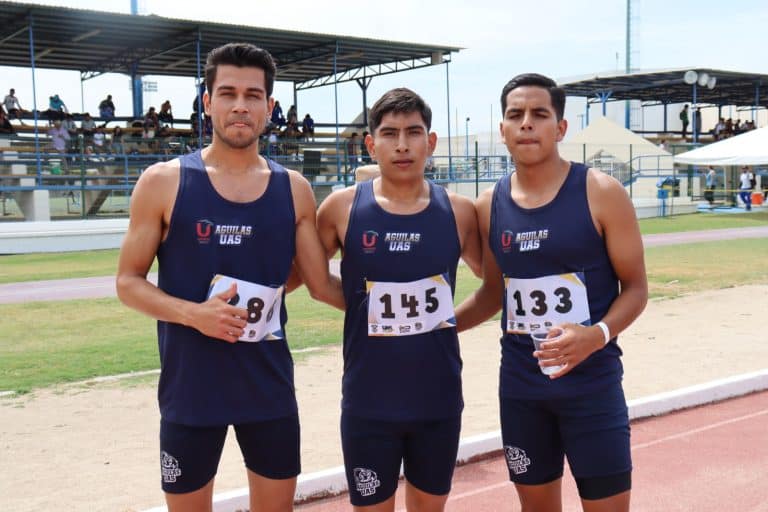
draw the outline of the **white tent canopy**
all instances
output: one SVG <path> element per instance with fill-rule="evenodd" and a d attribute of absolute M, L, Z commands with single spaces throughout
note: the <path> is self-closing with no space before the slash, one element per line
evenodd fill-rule
<path fill-rule="evenodd" d="M 654 169 L 662 167 L 671 169 L 672 165 L 671 154 L 648 140 L 604 117 L 600 117 L 591 121 L 587 127 L 559 145 L 559 154 L 567 160 L 591 162 L 608 154 L 612 156 L 622 163 L 629 164 L 632 160 L 632 165 L 635 170 Z"/>
<path fill-rule="evenodd" d="M 768 164 L 768 126 L 751 131 L 674 156 L 675 163 L 681 164 L 731 166 Z"/>

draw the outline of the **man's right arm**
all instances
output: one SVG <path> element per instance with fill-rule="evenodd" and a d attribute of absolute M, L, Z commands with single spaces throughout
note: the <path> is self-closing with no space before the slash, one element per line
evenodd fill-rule
<path fill-rule="evenodd" d="M 129 226 L 121 248 L 116 283 L 118 297 L 126 305 L 159 320 L 185 325 L 196 329 L 204 334 L 230 342 L 235 342 L 241 336 L 246 323 L 247 310 L 229 305 L 227 301 L 237 292 L 234 286 L 227 291 L 199 304 L 169 295 L 147 280 L 147 273 L 155 257 L 173 206 L 179 182 L 179 165 L 178 160 L 154 165 L 144 172 L 136 184 L 131 199 Z"/>
<path fill-rule="evenodd" d="M 503 289 L 502 275 L 489 245 L 490 215 L 493 187 L 482 193 L 477 200 L 476 205 L 482 248 L 482 285 L 461 303 L 456 310 L 457 328 L 459 332 L 469 329 L 488 319 L 501 309 Z"/>

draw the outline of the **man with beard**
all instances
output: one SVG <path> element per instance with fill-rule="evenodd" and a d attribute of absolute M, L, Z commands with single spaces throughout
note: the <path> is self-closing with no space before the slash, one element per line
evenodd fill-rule
<path fill-rule="evenodd" d="M 211 510 L 213 482 L 229 424 L 234 426 L 247 469 L 251 511 L 291 511 L 297 476 L 300 472 L 298 415 L 294 390 L 292 359 L 284 336 L 286 316 L 283 294 L 294 259 L 312 296 L 342 309 L 344 304 L 339 281 L 330 277 L 315 226 L 315 202 L 309 183 L 300 175 L 258 155 L 258 141 L 272 110 L 275 65 L 269 52 L 249 44 L 230 44 L 211 50 L 206 65 L 205 113 L 212 118 L 213 136 L 210 147 L 171 161 L 154 164 L 143 173 L 133 192 L 129 227 L 121 252 L 117 280 L 118 295 L 125 304 L 157 319 L 161 367 L 158 396 L 161 414 L 160 447 L 162 483 L 169 511 Z M 160 264 L 157 287 L 145 278 L 156 255 Z"/>

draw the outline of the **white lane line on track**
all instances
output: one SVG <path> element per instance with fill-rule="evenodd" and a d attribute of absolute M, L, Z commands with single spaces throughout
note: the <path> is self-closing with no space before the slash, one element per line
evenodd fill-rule
<path fill-rule="evenodd" d="M 686 437 L 695 434 L 711 430 L 735 423 L 751 419 L 760 416 L 768 414 L 768 408 L 760 411 L 727 420 L 722 421 L 705 426 L 692 429 L 651 441 L 635 445 L 630 448 L 633 450 L 637 450 L 670 441 Z"/>

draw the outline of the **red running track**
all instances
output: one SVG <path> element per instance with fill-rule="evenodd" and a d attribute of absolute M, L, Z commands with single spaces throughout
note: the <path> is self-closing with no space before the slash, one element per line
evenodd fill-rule
<path fill-rule="evenodd" d="M 742 397 L 653 418 L 632 422 L 633 486 L 631 511 L 636 512 L 768 512 L 768 390 Z M 446 508 L 447 512 L 520 512 L 520 507 L 513 485 L 509 482 L 503 457 L 499 455 L 459 467 L 454 476 L 453 488 Z M 352 511 L 346 495 L 298 506 L 296 512 Z M 563 482 L 563 508 L 565 512 L 582 510 L 571 475 L 567 470 Z M 397 512 L 405 511 L 401 484 L 396 507 Z"/>

